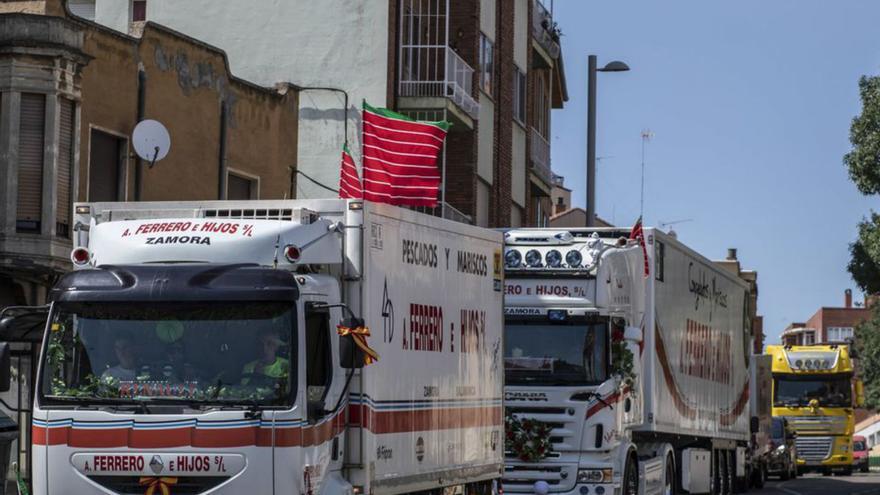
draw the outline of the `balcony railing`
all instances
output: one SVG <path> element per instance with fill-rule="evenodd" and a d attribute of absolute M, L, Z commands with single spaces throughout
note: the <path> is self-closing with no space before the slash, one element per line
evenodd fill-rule
<path fill-rule="evenodd" d="M 449 98 L 469 116 L 473 119 L 478 119 L 479 105 L 472 95 L 474 69 L 469 65 L 453 50 L 448 46 L 448 24 L 449 0 L 401 0 L 400 33 L 401 31 L 399 78 L 399 94 L 403 97 L 438 97 Z"/>
<path fill-rule="evenodd" d="M 532 29 L 533 37 L 547 52 L 554 59 L 558 58 L 560 51 L 560 47 L 557 40 L 558 36 L 555 32 L 555 27 L 551 13 L 546 8 L 540 0 L 533 0 L 533 16 Z"/>
<path fill-rule="evenodd" d="M 533 170 L 543 181 L 549 185 L 553 183 L 554 174 L 551 169 L 550 150 L 550 144 L 535 128 L 531 128 L 530 146 L 531 150 L 530 156 Z"/>
<path fill-rule="evenodd" d="M 467 224 L 473 224 L 473 220 L 471 216 L 465 214 L 452 206 L 448 203 L 441 201 L 439 205 L 433 208 L 425 207 L 413 207 L 410 209 L 423 213 L 437 217 L 440 217 L 445 219 Z"/>

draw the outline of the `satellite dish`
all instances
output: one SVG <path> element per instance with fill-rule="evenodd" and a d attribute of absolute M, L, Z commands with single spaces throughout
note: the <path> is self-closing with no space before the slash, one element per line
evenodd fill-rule
<path fill-rule="evenodd" d="M 166 157 L 170 149 L 170 136 L 164 125 L 155 120 L 143 120 L 135 126 L 132 136 L 132 143 L 136 153 L 140 158 L 149 162 L 151 167 L 157 161 Z"/>

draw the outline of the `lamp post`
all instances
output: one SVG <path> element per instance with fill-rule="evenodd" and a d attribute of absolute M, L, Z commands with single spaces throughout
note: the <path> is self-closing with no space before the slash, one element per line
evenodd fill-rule
<path fill-rule="evenodd" d="M 586 207 L 586 227 L 595 227 L 595 215 L 596 195 L 595 191 L 596 155 L 595 143 L 596 139 L 596 72 L 623 72 L 631 70 L 624 62 L 618 61 L 609 62 L 602 69 L 597 68 L 597 57 L 593 55 L 588 55 L 588 111 L 587 134 L 587 177 L 586 192 L 587 196 Z"/>

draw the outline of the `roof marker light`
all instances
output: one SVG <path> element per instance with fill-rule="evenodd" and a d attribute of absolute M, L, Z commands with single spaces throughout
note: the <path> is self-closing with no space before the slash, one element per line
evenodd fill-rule
<path fill-rule="evenodd" d="M 84 247 L 77 247 L 72 250 L 70 257 L 71 261 L 76 265 L 80 266 L 84 265 L 88 263 L 90 259 L 90 253 L 88 249 Z"/>
<path fill-rule="evenodd" d="M 299 247 L 294 245 L 287 245 L 284 250 L 284 254 L 286 259 L 290 262 L 295 263 L 299 262 L 301 255 L 301 251 Z"/>

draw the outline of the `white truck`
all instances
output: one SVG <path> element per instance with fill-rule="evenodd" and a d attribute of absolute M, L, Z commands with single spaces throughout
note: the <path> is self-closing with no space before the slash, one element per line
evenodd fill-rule
<path fill-rule="evenodd" d="M 350 200 L 76 203 L 74 270 L 59 280 L 50 295 L 32 412 L 32 482 L 34 494 L 84 493 L 151 494 L 378 494 L 494 493 L 503 469 L 502 268 L 502 234 L 390 206 Z M 13 335 L 16 323 L 34 315 L 18 308 L 4 315 L 1 335 Z"/>
<path fill-rule="evenodd" d="M 505 232 L 505 407 L 514 428 L 508 432 L 507 457 L 503 485 L 505 493 L 532 493 L 535 489 L 564 494 L 611 494 L 728 493 L 745 486 L 748 478 L 750 328 L 747 309 L 748 285 L 668 235 L 651 228 L 644 229 L 645 251 L 625 230 L 605 229 L 518 229 Z"/>

